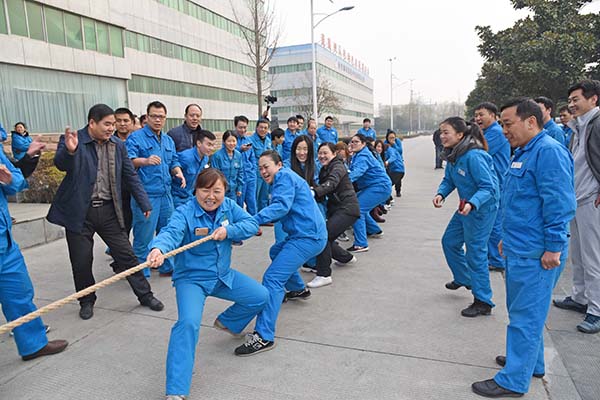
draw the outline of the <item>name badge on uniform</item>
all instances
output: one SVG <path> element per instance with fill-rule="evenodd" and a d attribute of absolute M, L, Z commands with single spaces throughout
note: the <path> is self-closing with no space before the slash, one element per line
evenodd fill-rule
<path fill-rule="evenodd" d="M 457 170 L 459 171 L 457 171 L 459 175 L 464 176 L 462 177 L 466 176 L 466 172 L 464 170 L 460 169 Z"/>
<path fill-rule="evenodd" d="M 209 232 L 209 229 L 205 227 L 201 228 L 195 228 L 194 232 L 195 236 L 207 236 Z"/>
<path fill-rule="evenodd" d="M 513 169 L 520 169 L 522 166 L 522 162 L 512 162 L 511 167 Z"/>
<path fill-rule="evenodd" d="M 229 225 L 229 221 L 226 219 L 222 221 L 221 224 L 222 227 L 227 227 Z"/>

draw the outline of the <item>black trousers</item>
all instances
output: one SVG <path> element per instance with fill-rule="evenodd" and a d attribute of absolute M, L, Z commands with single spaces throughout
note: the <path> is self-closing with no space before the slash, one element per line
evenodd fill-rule
<path fill-rule="evenodd" d="M 440 145 L 440 146 L 435 145 L 435 168 L 442 168 L 443 166 L 443 161 L 441 157 L 444 147 Z"/>
<path fill-rule="evenodd" d="M 401 194 L 402 182 L 402 180 L 405 174 L 404 172 L 388 172 L 388 174 L 392 182 L 392 183 L 395 187 L 395 191 L 397 195 Z"/>
<path fill-rule="evenodd" d="M 78 233 L 67 230 L 66 236 L 76 291 L 80 291 L 95 284 L 92 268 L 93 258 L 94 232 L 98 234 L 111 250 L 111 254 L 115 262 L 111 265 L 115 273 L 119 273 L 138 264 L 138 260 L 134 253 L 126 231 L 122 229 L 118 222 L 113 203 L 109 202 L 99 207 L 90 207 L 87 213 L 82 232 Z M 142 270 L 126 278 L 140 302 L 153 295 L 149 283 L 144 276 Z M 94 303 L 97 295 L 93 293 L 80 299 L 80 303 Z"/>
<path fill-rule="evenodd" d="M 328 240 L 325 248 L 317 257 L 316 262 L 317 276 L 328 277 L 331 275 L 331 264 L 332 258 L 343 263 L 347 263 L 352 259 L 353 255 L 341 247 L 336 240 L 344 231 L 354 224 L 355 221 L 359 219 L 359 217 L 351 216 L 343 212 L 336 212 L 328 218 L 326 225 L 328 233 Z"/>

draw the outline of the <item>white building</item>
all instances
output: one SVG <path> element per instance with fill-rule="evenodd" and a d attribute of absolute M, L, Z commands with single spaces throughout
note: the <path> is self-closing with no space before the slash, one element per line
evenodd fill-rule
<path fill-rule="evenodd" d="M 114 108 L 127 105 L 137 115 L 145 113 L 146 104 L 157 99 L 168 107 L 167 129 L 182 123 L 185 106 L 190 103 L 199 103 L 204 111 L 203 128 L 216 131 L 233 128 L 233 115 L 244 114 L 255 120 L 257 113 L 256 96 L 252 81 L 254 71 L 243 51 L 242 26 L 236 23 L 229 1 L 211 0 L 0 0 L 0 120 L 8 132 L 17 121 L 24 121 L 33 133 L 44 132 L 54 133 L 63 131 L 66 124 L 78 129 L 86 124 L 87 109 L 95 103 L 105 103 Z M 245 16 L 244 0 L 233 0 L 237 13 Z"/>
<path fill-rule="evenodd" d="M 362 127 L 362 120 L 367 117 L 373 120 L 373 79 L 369 76 L 366 68 L 350 56 L 345 56 L 345 50 L 342 54 L 335 44 L 335 50 L 330 50 L 322 45 L 326 42 L 322 38 L 322 44 L 317 44 L 317 67 L 318 87 L 323 86 L 323 80 L 328 85 L 334 96 L 339 99 L 341 106 L 339 110 L 320 110 L 319 119 L 321 123 L 328 114 L 334 116 L 339 122 L 337 128 L 341 135 L 346 136 Z M 298 114 L 308 115 L 312 114 L 312 56 L 310 44 L 281 47 L 276 50 L 270 63 L 269 73 L 272 80 L 271 94 L 279 98 L 272 109 L 272 115 L 283 127 L 288 117 Z"/>

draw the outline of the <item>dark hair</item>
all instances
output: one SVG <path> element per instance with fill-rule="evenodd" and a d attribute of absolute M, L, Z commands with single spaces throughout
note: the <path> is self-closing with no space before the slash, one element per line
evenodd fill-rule
<path fill-rule="evenodd" d="M 584 98 L 589 99 L 595 95 L 598 96 L 598 100 L 595 105 L 600 105 L 600 81 L 596 80 L 586 79 L 575 84 L 568 89 L 568 95 L 570 96 L 572 92 L 577 91 L 575 90 L 581 89 L 583 94 Z"/>
<path fill-rule="evenodd" d="M 385 153 L 389 145 L 387 145 L 380 139 L 378 139 L 373 142 L 373 147 L 377 153 L 377 155 L 378 153 L 384 162 L 386 158 L 385 156 Z M 378 144 L 381 144 L 382 148 L 382 152 L 380 155 L 377 151 L 376 148 Z"/>
<path fill-rule="evenodd" d="M 229 137 L 233 137 L 236 138 L 236 142 L 238 138 L 232 130 L 228 130 L 224 132 L 222 136 L 222 141 L 225 142 Z"/>
<path fill-rule="evenodd" d="M 16 128 L 18 125 L 22 125 L 24 127 L 25 131 L 27 131 L 27 127 L 25 123 L 23 122 L 17 122 L 14 126 L 15 131 L 16 129 Z"/>
<path fill-rule="evenodd" d="M 198 108 L 199 108 L 200 112 L 202 113 L 203 111 L 201 107 L 198 104 L 194 103 L 190 103 L 192 104 L 188 104 L 185 108 L 185 114 L 187 115 L 188 112 L 190 107 L 194 106 Z"/>
<path fill-rule="evenodd" d="M 498 113 L 498 108 L 494 103 L 490 102 L 482 102 L 475 107 L 474 111 L 481 110 L 479 109 L 484 109 L 495 115 L 499 114 Z"/>
<path fill-rule="evenodd" d="M 368 118 L 364 118 L 363 121 L 363 123 L 367 122 L 371 123 L 371 120 Z"/>
<path fill-rule="evenodd" d="M 336 152 L 336 150 L 337 146 L 330 142 L 323 142 L 318 146 L 318 150 L 319 150 L 323 147 L 328 147 L 334 155 Z M 347 150 L 346 148 L 345 150 Z"/>
<path fill-rule="evenodd" d="M 223 173 L 219 170 L 215 168 L 206 168 L 201 171 L 198 175 L 195 182 L 195 189 L 206 188 L 212 188 L 216 183 L 219 179 L 223 184 L 226 192 L 228 188 L 228 183 L 226 178 Z"/>
<path fill-rule="evenodd" d="M 390 129 L 388 129 L 388 130 L 385 137 L 386 141 L 390 142 L 389 141 L 389 136 L 392 134 L 396 135 L 395 131 L 394 131 Z"/>
<path fill-rule="evenodd" d="M 147 106 L 146 113 L 149 114 L 150 110 L 150 108 L 156 108 L 160 109 L 160 108 L 164 109 L 165 113 L 167 113 L 167 109 L 165 105 L 159 101 L 151 101 Z"/>
<path fill-rule="evenodd" d="M 359 133 L 358 133 L 353 136 L 354 137 L 358 138 L 361 142 L 365 144 L 368 149 L 373 155 L 373 156 L 377 157 L 378 154 L 375 149 L 371 140 L 364 135 Z"/>
<path fill-rule="evenodd" d="M 486 140 L 481 130 L 477 124 L 473 122 L 466 122 L 463 118 L 455 116 L 457 117 L 450 117 L 441 122 L 440 125 L 445 124 L 449 125 L 458 133 L 463 133 L 464 137 L 471 136 L 483 146 L 484 150 L 488 151 L 488 145 Z"/>
<path fill-rule="evenodd" d="M 568 109 L 568 105 L 564 105 L 559 108 L 558 112 L 561 113 L 565 111 L 569 113 L 570 115 L 571 113 L 571 112 L 569 108 Z"/>
<path fill-rule="evenodd" d="M 267 124 L 268 127 L 270 124 L 270 123 L 267 119 L 261 118 L 257 120 L 256 126 L 257 128 L 259 124 L 263 123 Z"/>
<path fill-rule="evenodd" d="M 88 115 L 87 119 L 89 124 L 90 119 L 96 121 L 94 122 L 99 122 L 108 116 L 114 115 L 114 111 L 108 105 L 104 104 L 96 104 L 89 109 Z"/>
<path fill-rule="evenodd" d="M 295 138 L 291 148 L 291 155 L 290 159 L 291 169 L 304 179 L 311 187 L 315 185 L 314 179 L 315 169 L 316 169 L 314 151 L 313 139 L 306 135 L 300 135 Z M 298 146 L 301 142 L 306 142 L 307 146 L 307 159 L 303 169 L 295 154 Z"/>
<path fill-rule="evenodd" d="M 325 121 L 328 120 L 332 120 L 333 122 L 333 117 L 330 115 L 326 117 L 325 120 Z"/>
<path fill-rule="evenodd" d="M 201 130 L 199 131 L 194 133 L 193 136 L 193 143 L 196 144 L 199 142 L 202 143 L 206 137 L 210 140 L 216 140 L 216 136 L 210 131 L 206 130 Z"/>
<path fill-rule="evenodd" d="M 134 115 L 128 108 L 124 107 L 119 107 L 121 108 L 117 108 L 114 112 L 115 115 L 120 114 L 128 114 L 128 115 L 133 122 L 135 122 L 135 117 Z"/>
<path fill-rule="evenodd" d="M 299 114 L 295 116 L 297 120 L 300 120 L 305 121 L 305 118 L 301 115 Z"/>
<path fill-rule="evenodd" d="M 260 154 L 260 156 L 259 159 L 263 157 L 268 157 L 276 164 L 281 163 L 282 161 L 281 157 L 277 151 L 275 150 L 267 150 Z"/>
<path fill-rule="evenodd" d="M 246 123 L 247 125 L 249 121 L 247 117 L 243 115 L 239 115 L 234 117 L 234 126 L 237 127 L 237 126 L 240 121 Z"/>
<path fill-rule="evenodd" d="M 288 125 L 290 122 L 294 122 L 298 123 L 298 121 L 297 117 L 293 116 L 292 116 L 288 118 L 287 121 Z"/>
<path fill-rule="evenodd" d="M 534 99 L 535 103 L 540 103 L 544 105 L 546 109 L 550 109 L 550 116 L 553 117 L 554 115 L 555 108 L 554 103 L 550 98 L 543 96 L 539 96 Z"/>
<path fill-rule="evenodd" d="M 139 117 L 140 125 L 144 126 L 143 125 L 146 120 L 147 120 L 147 116 L 146 114 L 143 114 Z"/>
<path fill-rule="evenodd" d="M 530 98 L 525 97 L 521 97 L 510 100 L 501 107 L 501 112 L 508 108 L 516 107 L 516 114 L 522 121 L 532 116 L 536 118 L 538 128 L 543 128 L 543 115 L 541 109 L 537 103 Z"/>
<path fill-rule="evenodd" d="M 279 138 L 285 135 L 285 131 L 284 130 L 280 128 L 275 128 L 271 133 L 271 138 L 272 140 L 278 138 Z"/>

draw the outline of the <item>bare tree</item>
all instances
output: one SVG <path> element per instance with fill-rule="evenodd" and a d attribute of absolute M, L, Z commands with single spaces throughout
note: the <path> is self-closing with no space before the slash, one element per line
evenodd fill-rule
<path fill-rule="evenodd" d="M 277 48 L 279 40 L 281 36 L 281 29 L 275 25 L 275 12 L 271 2 L 264 0 L 244 0 L 246 10 L 236 10 L 233 0 L 229 0 L 237 23 L 246 28 L 241 29 L 244 45 L 243 51 L 248 57 L 255 69 L 255 75 L 252 80 L 255 85 L 259 115 L 263 114 L 263 95 L 269 87 L 266 78 L 265 70 Z"/>
<path fill-rule="evenodd" d="M 317 109 L 319 116 L 325 113 L 338 114 L 342 108 L 342 102 L 333 90 L 333 84 L 327 79 L 323 77 L 318 77 L 317 90 Z M 313 109 L 312 102 L 313 104 L 312 95 L 313 94 L 309 93 L 306 95 L 297 97 L 298 107 L 298 111 L 309 118 L 312 117 Z"/>

